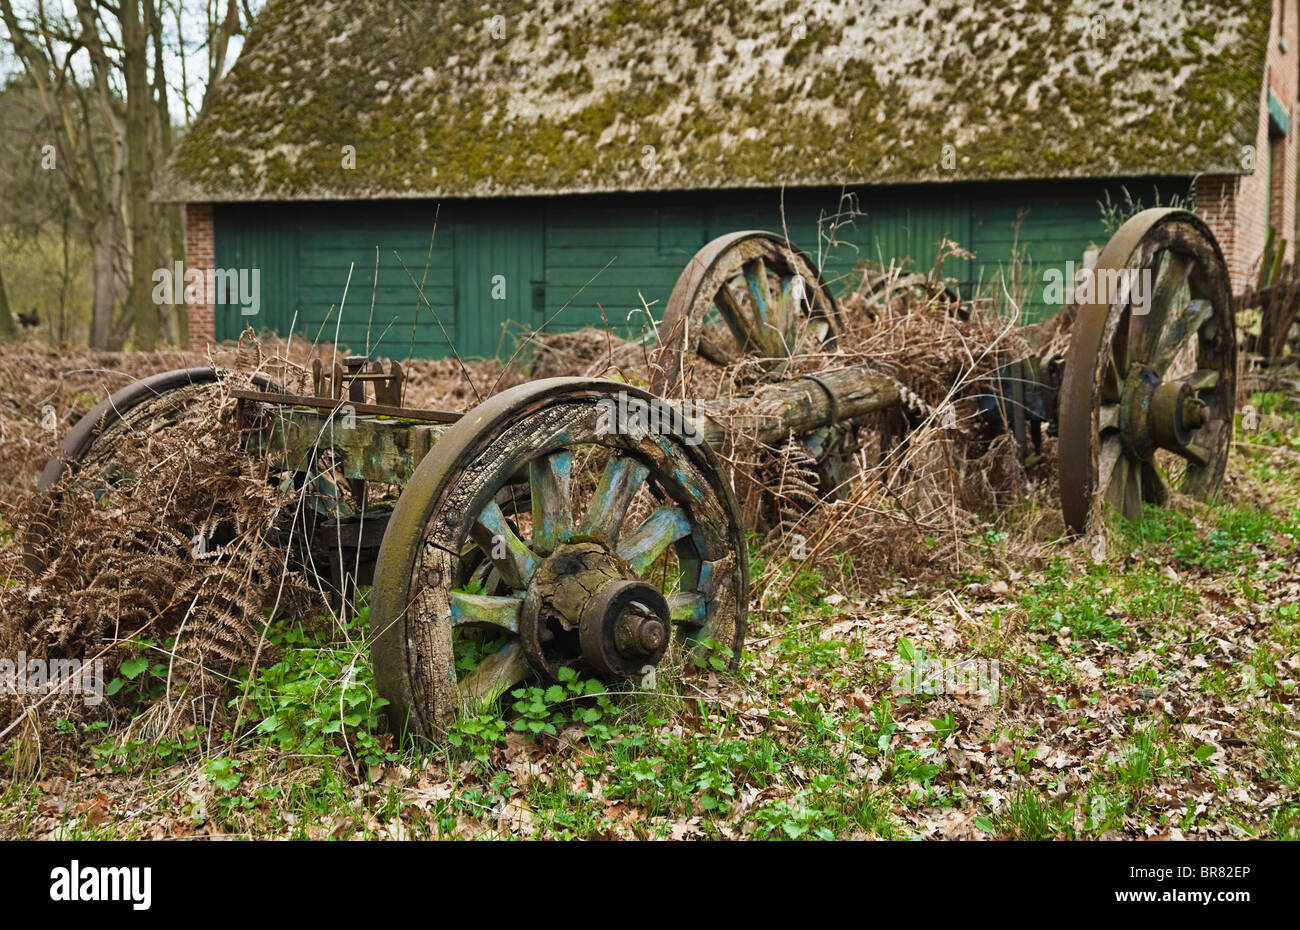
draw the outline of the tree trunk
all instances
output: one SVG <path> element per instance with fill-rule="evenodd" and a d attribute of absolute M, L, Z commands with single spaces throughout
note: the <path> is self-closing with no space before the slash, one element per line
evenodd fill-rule
<path fill-rule="evenodd" d="M 209 60 L 209 68 L 207 84 L 204 91 L 203 105 L 206 106 L 224 70 L 230 38 L 241 32 L 241 24 L 238 6 L 234 0 L 227 0 L 225 14 L 212 15 L 212 6 L 209 7 L 208 38 Z"/>
<path fill-rule="evenodd" d="M 154 132 L 158 156 L 154 163 L 164 162 L 171 156 L 175 140 L 171 116 L 165 67 L 165 49 L 163 16 L 165 4 L 156 0 L 144 0 L 144 11 L 152 42 L 153 58 L 152 92 L 154 101 Z M 158 204 L 156 208 L 157 227 L 155 235 L 159 251 L 158 255 L 159 267 L 170 267 L 176 258 L 184 259 L 184 243 L 181 208 L 178 204 Z M 173 307 L 171 311 L 161 310 L 167 339 L 183 347 L 188 344 L 188 312 L 183 302 Z"/>
<path fill-rule="evenodd" d="M 93 298 L 90 344 L 92 349 L 109 350 L 112 333 L 113 315 L 118 293 L 116 268 L 115 227 L 115 218 L 111 213 L 101 219 L 92 235 L 92 276 Z"/>
<path fill-rule="evenodd" d="M 127 195 L 130 235 L 131 272 L 127 306 L 133 319 L 136 349 L 152 350 L 157 346 L 160 318 L 159 309 L 152 301 L 152 276 L 157 262 L 153 210 L 149 200 L 152 173 L 149 116 L 152 107 L 148 77 L 149 25 L 142 22 L 139 0 L 121 0 L 119 7 L 126 91 Z"/>
<path fill-rule="evenodd" d="M 16 334 L 16 325 L 11 313 L 3 278 L 2 268 L 0 271 L 0 340 L 7 340 L 13 338 Z"/>

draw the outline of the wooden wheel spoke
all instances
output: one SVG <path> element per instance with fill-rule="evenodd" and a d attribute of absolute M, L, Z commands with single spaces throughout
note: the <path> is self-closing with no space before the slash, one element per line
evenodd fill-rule
<path fill-rule="evenodd" d="M 1150 294 L 1145 294 L 1146 312 L 1139 312 L 1143 307 L 1135 306 L 1132 312 L 1129 330 L 1129 344 L 1136 360 L 1148 364 L 1152 358 L 1164 332 L 1177 317 L 1179 313 L 1178 300 L 1181 290 L 1185 286 L 1191 266 L 1190 261 L 1177 253 L 1166 250 L 1162 256 L 1159 270 Z M 1144 269 L 1137 269 L 1137 274 L 1142 274 Z"/>
<path fill-rule="evenodd" d="M 687 514 L 681 507 L 665 506 L 657 509 L 635 530 L 618 545 L 617 552 L 638 575 L 642 575 L 671 544 L 691 533 L 691 526 Z"/>
<path fill-rule="evenodd" d="M 707 605 L 704 595 L 697 592 L 683 592 L 670 595 L 667 599 L 671 619 L 676 622 L 694 626 L 702 626 L 707 618 Z"/>
<path fill-rule="evenodd" d="M 794 342 L 797 337 L 801 312 L 793 293 L 794 277 L 785 277 L 780 279 L 776 316 L 779 321 L 779 325 L 783 341 L 787 346 L 793 347 Z M 790 354 L 795 354 L 792 347 Z"/>
<path fill-rule="evenodd" d="M 529 463 L 529 477 L 532 511 L 533 543 L 544 552 L 549 552 L 572 536 L 574 523 L 571 505 L 570 488 L 573 456 L 570 451 L 564 450 Z"/>
<path fill-rule="evenodd" d="M 1139 463 L 1130 460 L 1126 460 L 1127 467 L 1123 490 L 1123 500 L 1122 511 L 1127 519 L 1134 520 L 1141 518 L 1143 500 L 1142 495 L 1141 468 Z"/>
<path fill-rule="evenodd" d="M 484 559 L 472 573 L 467 586 L 475 590 L 486 591 L 497 591 L 503 582 L 500 572 L 490 559 Z M 470 555 L 475 547 L 471 547 L 469 551 L 462 553 L 462 557 Z"/>
<path fill-rule="evenodd" d="M 1141 468 L 1135 462 L 1129 462 L 1128 467 L 1128 479 L 1125 483 L 1125 516 L 1132 521 L 1141 518 Z"/>
<path fill-rule="evenodd" d="M 697 352 L 700 357 L 719 367 L 729 367 L 736 363 L 734 358 L 707 336 L 702 335 L 698 345 Z"/>
<path fill-rule="evenodd" d="M 1208 300 L 1194 300 L 1165 327 L 1151 356 L 1150 364 L 1158 373 L 1166 371 L 1191 338 L 1195 336 L 1202 325 L 1214 315 L 1214 308 Z"/>
<path fill-rule="evenodd" d="M 715 295 L 714 302 L 740 348 L 743 353 L 766 352 L 765 345 L 761 334 L 755 330 L 753 323 L 728 283 L 724 283 Z"/>
<path fill-rule="evenodd" d="M 490 560 L 485 560 L 475 568 L 471 575 L 468 586 L 474 587 L 477 590 L 493 590 L 487 586 L 488 580 L 495 568 Z M 468 549 L 462 553 L 462 557 L 472 554 L 472 549 Z"/>
<path fill-rule="evenodd" d="M 1191 464 L 1206 468 L 1210 463 L 1212 455 L 1209 449 L 1197 443 L 1191 443 L 1185 446 L 1173 448 L 1171 451 L 1183 458 Z"/>
<path fill-rule="evenodd" d="M 1114 353 L 1108 353 L 1100 387 L 1100 397 L 1103 402 L 1116 404 L 1122 399 L 1124 379 Z"/>
<path fill-rule="evenodd" d="M 1199 369 L 1185 379 L 1193 391 L 1198 391 L 1211 389 L 1218 386 L 1220 379 L 1220 373 L 1214 369 Z"/>
<path fill-rule="evenodd" d="M 1163 507 L 1168 503 L 1168 488 L 1158 469 L 1152 462 L 1143 461 L 1140 468 L 1141 492 L 1141 500 Z"/>
<path fill-rule="evenodd" d="M 1143 503 L 1143 463 L 1135 461 L 1120 451 L 1114 464 L 1105 493 L 1107 501 L 1128 519 L 1135 520 L 1141 518 Z M 1114 441 L 1118 445 L 1119 441 L 1117 436 Z"/>
<path fill-rule="evenodd" d="M 1127 460 L 1121 455 L 1115 463 L 1109 482 L 1105 486 L 1105 499 L 1109 505 L 1119 510 L 1123 508 L 1124 489 L 1126 484 L 1128 468 Z"/>
<path fill-rule="evenodd" d="M 581 534 L 598 537 L 612 547 L 618 544 L 619 534 L 632 498 L 648 476 L 648 469 L 638 461 L 628 456 L 615 455 L 605 467 L 579 529 Z"/>
<path fill-rule="evenodd" d="M 1111 435 L 1102 441 L 1098 457 L 1097 488 L 1108 494 L 1117 470 L 1123 458 L 1121 441 L 1119 435 Z"/>
<path fill-rule="evenodd" d="M 483 660 L 459 682 L 458 688 L 462 705 L 467 714 L 478 716 L 491 709 L 498 699 L 514 685 L 525 678 L 529 669 L 522 649 L 518 642 L 511 642 Z"/>
<path fill-rule="evenodd" d="M 1119 426 L 1120 404 L 1116 403 L 1104 403 L 1099 406 L 1098 413 L 1098 431 L 1099 433 L 1109 429 L 1117 429 Z"/>
<path fill-rule="evenodd" d="M 518 620 L 522 602 L 518 597 L 477 595 L 453 591 L 450 595 L 451 619 L 453 626 L 486 626 L 495 627 L 514 633 L 518 633 Z"/>
<path fill-rule="evenodd" d="M 773 335 L 780 330 L 780 321 L 775 319 L 773 303 L 766 265 L 763 259 L 759 257 L 744 266 L 743 271 L 755 310 L 756 329 L 763 333 L 763 343 L 774 349 L 779 348 L 774 343 Z"/>
<path fill-rule="evenodd" d="M 524 588 L 538 565 L 538 558 L 515 532 L 494 500 L 486 506 L 471 528 L 470 535 L 477 546 L 487 554 L 507 584 L 518 591 Z"/>

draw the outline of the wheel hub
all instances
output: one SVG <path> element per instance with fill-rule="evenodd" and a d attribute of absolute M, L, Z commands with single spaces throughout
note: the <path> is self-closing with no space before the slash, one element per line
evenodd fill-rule
<path fill-rule="evenodd" d="M 1161 381 L 1158 374 L 1148 367 L 1136 368 L 1127 379 L 1120 407 L 1120 430 L 1125 450 L 1134 459 L 1150 461 L 1157 449 L 1175 450 L 1189 446 L 1194 434 L 1207 420 L 1208 408 L 1186 381 Z"/>
<path fill-rule="evenodd" d="M 584 657 L 591 665 L 604 674 L 629 677 L 639 674 L 647 665 L 657 665 L 668 647 L 669 615 L 667 604 L 661 593 L 650 585 L 640 580 L 614 578 L 607 582 L 586 604 L 580 624 L 580 640 Z"/>
<path fill-rule="evenodd" d="M 519 631 L 524 653 L 535 670 L 556 681 L 560 668 L 583 660 L 600 674 L 621 677 L 638 676 L 646 665 L 656 665 L 666 652 L 669 641 L 669 611 L 666 600 L 655 587 L 640 579 L 623 560 L 595 541 L 562 543 L 538 568 L 528 586 L 520 616 Z"/>

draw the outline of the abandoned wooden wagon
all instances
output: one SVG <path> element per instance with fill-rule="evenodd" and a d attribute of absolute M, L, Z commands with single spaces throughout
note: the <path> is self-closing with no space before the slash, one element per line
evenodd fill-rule
<path fill-rule="evenodd" d="M 827 357 L 843 330 L 842 309 L 808 255 L 774 232 L 742 231 L 717 238 L 690 260 L 668 298 L 649 390 L 606 379 L 550 378 L 528 382 L 487 398 L 465 414 L 403 406 L 403 368 L 353 356 L 314 366 L 311 393 L 291 393 L 261 374 L 238 388 L 238 443 L 266 467 L 267 482 L 293 492 L 295 520 L 284 550 L 348 601 L 356 584 L 372 584 L 372 658 L 395 728 L 431 735 L 458 712 L 482 713 L 528 675 L 557 680 L 564 667 L 584 666 L 602 677 L 636 678 L 691 649 L 717 650 L 736 663 L 743 645 L 750 598 L 746 531 L 730 480 L 714 452 L 738 427 L 763 442 L 796 441 L 820 470 L 828 497 L 851 480 L 863 417 L 896 405 L 906 386 L 865 364 L 788 377 L 792 359 Z M 1171 482 L 1188 494 L 1212 495 L 1222 479 L 1233 428 L 1237 340 L 1227 264 L 1205 222 L 1185 211 L 1152 208 L 1129 219 L 1100 253 L 1096 271 L 1110 285 L 1077 309 L 1065 355 L 1011 359 L 1018 373 L 992 407 L 999 424 L 1024 436 L 1027 419 L 1058 431 L 1061 498 L 1066 523 L 1076 532 L 1088 532 L 1107 505 L 1137 517 L 1145 504 L 1165 504 Z M 67 481 L 105 492 L 134 481 L 115 453 L 190 405 L 211 404 L 231 373 L 198 368 L 160 374 L 115 393 L 78 423 L 40 477 L 55 525 Z M 747 394 L 694 402 L 692 389 L 707 366 L 732 366 L 738 358 L 752 362 Z M 400 488 L 399 497 L 370 495 L 367 484 Z M 40 561 L 40 529 L 27 540 L 32 559 Z"/>

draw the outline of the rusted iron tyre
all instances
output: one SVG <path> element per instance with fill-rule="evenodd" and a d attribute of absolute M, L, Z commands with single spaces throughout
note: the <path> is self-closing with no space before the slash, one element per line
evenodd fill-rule
<path fill-rule="evenodd" d="M 1131 519 L 1140 517 L 1144 504 L 1165 505 L 1171 484 L 1183 493 L 1206 499 L 1221 486 L 1232 435 L 1235 398 L 1236 346 L 1230 281 L 1226 264 L 1212 233 L 1198 217 L 1186 211 L 1156 207 L 1128 219 L 1101 251 L 1094 273 L 1096 301 L 1080 306 L 1067 354 L 1059 405 L 1059 469 L 1061 502 L 1066 524 L 1075 533 L 1091 532 L 1109 503 Z"/>
<path fill-rule="evenodd" d="M 692 387 L 696 366 L 701 363 L 724 367 L 742 358 L 759 359 L 760 370 L 779 378 L 789 357 L 817 350 L 835 339 L 841 328 L 835 299 L 810 258 L 776 233 L 750 230 L 731 233 L 712 240 L 695 254 L 679 277 L 671 293 L 659 329 L 660 345 L 651 374 L 651 388 L 656 394 L 676 399 L 699 399 L 701 394 Z"/>
<path fill-rule="evenodd" d="M 163 372 L 134 382 L 115 392 L 80 419 L 65 436 L 54 456 L 48 461 L 37 483 L 37 495 L 46 495 L 45 508 L 49 520 L 33 522 L 26 533 L 24 554 L 28 567 L 37 572 L 43 565 L 42 548 L 50 533 L 56 531 L 61 501 L 55 486 L 69 473 L 98 467 L 104 472 L 96 480 L 119 482 L 123 477 L 111 474 L 113 451 L 133 437 L 146 436 L 161 424 L 172 422 L 194 403 L 206 403 L 229 372 L 209 367 L 197 367 Z M 253 382 L 267 390 L 278 390 L 272 382 L 258 375 Z"/>
<path fill-rule="evenodd" d="M 389 720 L 395 732 L 430 737 L 460 712 L 488 713 L 511 687 L 531 675 L 551 679 L 565 666 L 610 678 L 639 676 L 658 663 L 680 661 L 687 650 L 718 645 L 737 662 L 743 643 L 749 597 L 745 540 L 735 499 L 711 450 L 687 431 L 648 430 L 630 410 L 671 417 L 668 407 L 647 392 L 609 381 L 557 377 L 528 383 L 495 395 L 452 425 L 418 466 L 391 515 L 378 558 L 372 606 L 372 653 L 378 690 L 389 702 Z"/>

